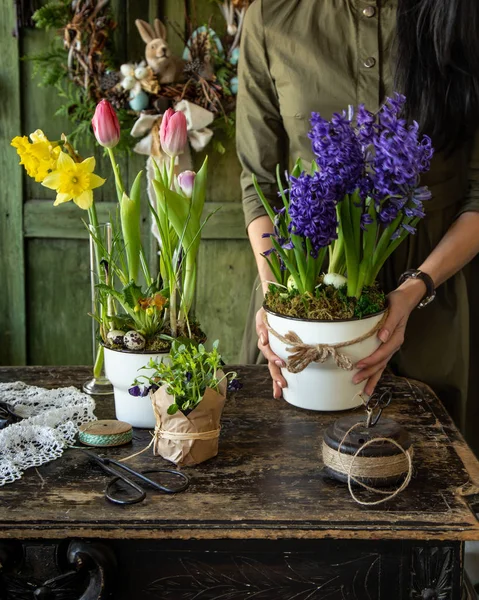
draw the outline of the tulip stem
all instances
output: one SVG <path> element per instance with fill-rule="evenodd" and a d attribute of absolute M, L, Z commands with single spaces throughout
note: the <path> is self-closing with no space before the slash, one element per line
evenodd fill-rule
<path fill-rule="evenodd" d="M 115 180 L 118 199 L 120 206 L 123 198 L 124 191 L 124 187 L 118 165 L 115 158 L 114 153 L 112 148 L 107 148 L 112 167 L 114 174 Z"/>
<path fill-rule="evenodd" d="M 171 156 L 170 161 L 170 165 L 168 183 L 168 187 L 169 189 L 173 189 L 173 181 L 174 177 L 175 161 L 176 157 L 175 156 Z"/>

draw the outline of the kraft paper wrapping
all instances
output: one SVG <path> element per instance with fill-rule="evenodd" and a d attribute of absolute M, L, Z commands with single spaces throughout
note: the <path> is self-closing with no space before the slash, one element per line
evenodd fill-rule
<path fill-rule="evenodd" d="M 226 397 L 227 382 L 225 378 L 220 385 L 220 394 L 208 387 L 198 406 L 186 416 L 180 411 L 173 415 L 168 414 L 167 409 L 174 402 L 174 398 L 166 390 L 166 385 L 159 388 L 152 396 L 152 402 L 157 421 L 153 451 L 155 455 L 159 455 L 179 466 L 191 466 L 202 462 L 217 455 L 220 429 L 220 423 Z M 194 439 L 197 433 L 207 439 Z M 218 378 L 223 377 L 223 373 L 218 371 Z"/>

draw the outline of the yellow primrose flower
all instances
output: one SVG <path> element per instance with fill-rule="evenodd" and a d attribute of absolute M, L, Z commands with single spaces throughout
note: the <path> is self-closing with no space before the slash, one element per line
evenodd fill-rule
<path fill-rule="evenodd" d="M 46 176 L 42 184 L 46 187 L 56 191 L 57 195 L 54 206 L 72 200 L 81 208 L 87 210 L 92 206 L 93 200 L 93 194 L 92 190 L 99 187 L 104 184 L 106 180 L 93 173 L 95 166 L 95 159 L 92 157 L 85 159 L 82 163 L 77 163 L 67 154 L 61 151 L 57 163 L 56 170 Z"/>
<path fill-rule="evenodd" d="M 21 160 L 20 164 L 24 165 L 28 175 L 33 178 L 38 182 L 42 182 L 50 171 L 54 170 L 56 167 L 57 160 L 61 150 L 59 146 L 49 141 L 45 135 L 41 130 L 37 130 L 30 135 L 31 143 L 26 136 L 21 137 L 17 136 L 12 140 L 11 145 L 16 148 Z"/>

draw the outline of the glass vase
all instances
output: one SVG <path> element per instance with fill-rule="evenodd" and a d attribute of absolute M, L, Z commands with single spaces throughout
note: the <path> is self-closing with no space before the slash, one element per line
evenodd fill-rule
<path fill-rule="evenodd" d="M 96 285 L 101 279 L 102 275 L 99 271 L 102 267 L 96 243 L 96 240 L 102 239 L 108 255 L 111 254 L 112 238 L 112 231 L 110 222 L 96 227 L 90 226 L 90 234 L 89 238 L 90 250 L 90 274 L 91 296 L 92 315 L 96 315 L 102 320 L 104 308 L 98 300 Z M 97 320 L 92 317 L 92 336 L 93 358 L 93 377 L 83 384 L 83 391 L 92 395 L 109 395 L 113 393 L 113 386 L 106 376 L 104 369 L 104 350 L 103 346 L 99 341 L 97 333 Z"/>

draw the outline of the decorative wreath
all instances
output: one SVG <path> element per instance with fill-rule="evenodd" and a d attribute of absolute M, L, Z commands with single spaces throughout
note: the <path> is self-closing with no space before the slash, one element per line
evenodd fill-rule
<path fill-rule="evenodd" d="M 156 18 L 153 26 L 137 19 L 136 25 L 146 45 L 146 61 L 115 64 L 112 34 L 118 25 L 114 19 L 108 0 L 53 0 L 34 13 L 33 20 L 38 28 L 57 30 L 58 34 L 47 51 L 26 58 L 34 62 L 35 73 L 41 75 L 41 84 L 56 87 L 63 102 L 56 114 L 66 116 L 72 121 L 74 128 L 69 138 L 76 144 L 85 144 L 90 137 L 90 121 L 96 105 L 104 97 L 115 107 L 123 130 L 131 131 L 140 117 L 161 115 L 169 106 L 186 106 L 188 114 L 193 113 L 200 107 L 202 121 L 208 123 L 213 133 L 203 140 L 210 140 L 215 130 L 224 130 L 229 138 L 234 135 L 234 131 L 239 45 L 245 12 L 252 0 L 214 0 L 226 23 L 226 33 L 221 39 L 210 26 L 211 22 L 199 25 L 188 13 L 185 6 L 186 35 L 182 33 L 178 24 L 169 23 L 185 44 L 183 57 L 176 57 L 169 51 L 165 26 Z M 130 150 L 135 143 L 134 137 L 123 136 L 121 150 Z M 213 139 L 215 150 L 225 152 L 220 141 Z M 206 121 L 204 110 L 210 114 Z"/>

